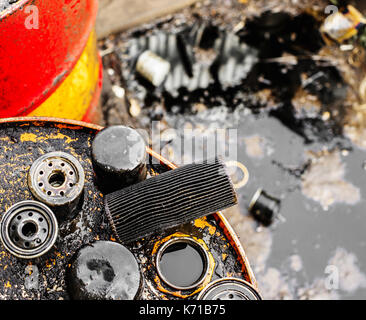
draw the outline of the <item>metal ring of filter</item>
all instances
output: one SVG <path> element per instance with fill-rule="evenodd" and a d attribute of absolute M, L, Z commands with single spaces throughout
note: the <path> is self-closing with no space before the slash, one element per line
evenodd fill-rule
<path fill-rule="evenodd" d="M 39 200 L 50 206 L 56 206 L 71 205 L 79 200 L 84 187 L 85 177 L 83 168 L 77 159 L 71 155 L 63 152 L 52 152 L 44 155 L 37 159 L 31 166 L 28 177 L 28 185 L 34 196 Z"/>
<path fill-rule="evenodd" d="M 156 256 L 156 266 L 157 272 L 160 278 L 169 286 L 175 289 L 180 290 L 188 290 L 193 289 L 197 287 L 203 283 L 207 276 L 209 271 L 209 257 L 207 252 L 205 248 L 198 242 L 190 238 L 183 237 L 181 238 L 173 238 L 164 243 L 159 249 Z M 192 284 L 188 286 L 179 286 L 174 284 L 167 280 L 163 273 L 161 269 L 160 262 L 163 255 L 168 248 L 172 245 L 179 243 L 186 243 L 190 245 L 198 251 L 202 260 L 203 264 L 203 271 L 199 279 Z"/>
<path fill-rule="evenodd" d="M 29 259 L 35 258 L 44 255 L 54 244 L 58 234 L 58 225 L 56 217 L 50 209 L 42 203 L 30 200 L 31 201 L 26 201 L 18 202 L 7 210 L 2 219 L 0 225 L 0 238 L 5 248 L 12 254 L 20 258 Z"/>
<path fill-rule="evenodd" d="M 204 288 L 198 296 L 197 300 L 262 300 L 261 296 L 253 286 L 247 282 L 241 279 L 228 277 L 229 278 L 224 278 L 214 281 Z"/>
<path fill-rule="evenodd" d="M 249 178 L 249 174 L 248 170 L 245 165 L 237 161 L 226 161 L 225 164 L 227 168 L 231 167 L 235 167 L 240 169 L 243 175 L 243 177 L 239 182 L 235 183 L 233 183 L 235 189 L 238 189 L 244 187 L 248 182 Z"/>

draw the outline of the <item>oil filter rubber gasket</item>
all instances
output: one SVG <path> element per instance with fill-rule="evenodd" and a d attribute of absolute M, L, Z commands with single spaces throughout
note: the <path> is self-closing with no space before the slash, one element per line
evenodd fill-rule
<path fill-rule="evenodd" d="M 260 294 L 247 282 L 241 279 L 229 277 L 225 278 L 219 279 L 209 284 L 207 287 L 202 290 L 197 299 L 200 300 L 262 300 Z"/>
<path fill-rule="evenodd" d="M 105 199 L 105 209 L 117 239 L 123 243 L 127 243 L 166 229 L 185 223 L 237 204 L 237 197 L 230 178 L 227 174 L 224 163 L 220 159 L 216 158 L 200 163 L 190 164 L 168 172 L 163 173 L 131 186 L 107 195 Z"/>
<path fill-rule="evenodd" d="M 25 259 L 31 259 L 39 257 L 48 252 L 55 242 L 58 234 L 58 225 L 56 217 L 50 208 L 39 202 L 30 200 L 16 203 L 6 211 L 2 218 L 0 225 L 0 234 L 1 240 L 5 248 L 12 254 L 17 257 Z"/>
<path fill-rule="evenodd" d="M 206 250 L 200 243 L 196 241 L 191 238 L 185 237 L 180 237 L 178 238 L 173 238 L 164 243 L 159 249 L 156 256 L 156 262 L 155 262 L 158 275 L 168 286 L 177 290 L 188 290 L 193 289 L 201 285 L 205 280 L 208 275 L 210 265 L 209 258 L 208 254 Z M 200 276 L 189 285 L 178 285 L 173 283 L 173 281 L 167 279 L 165 273 L 160 264 L 160 262 L 164 254 L 174 245 L 178 245 L 181 244 L 185 244 L 189 245 L 196 250 L 199 255 L 202 262 L 202 270 Z M 185 263 L 189 264 L 191 262 L 187 261 Z"/>
<path fill-rule="evenodd" d="M 79 161 L 71 155 L 63 152 L 52 152 L 41 156 L 33 163 L 29 171 L 28 178 L 28 185 L 34 197 L 38 200 L 53 208 L 58 218 L 70 218 L 75 211 L 77 207 L 83 191 L 85 180 L 84 171 Z"/>

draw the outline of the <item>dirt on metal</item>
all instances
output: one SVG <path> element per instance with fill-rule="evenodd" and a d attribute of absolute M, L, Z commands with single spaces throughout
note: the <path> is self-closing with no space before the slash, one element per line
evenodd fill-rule
<path fill-rule="evenodd" d="M 238 142 L 223 141 L 226 147 L 235 144 L 238 150 L 237 161 L 246 165 L 251 175 L 247 187 L 239 189 L 239 207 L 228 210 L 226 214 L 237 232 L 253 266 L 265 298 L 276 299 L 358 298 L 366 296 L 365 273 L 366 269 L 364 231 L 366 221 L 364 217 L 366 140 L 366 79 L 365 48 L 354 38 L 341 45 L 325 39 L 319 30 L 326 16 L 325 10 L 329 1 L 234 1 L 213 0 L 200 2 L 182 11 L 122 33 L 111 36 L 100 42 L 105 69 L 112 86 L 124 89 L 124 106 L 111 103 L 116 98 L 113 90 L 106 90 L 105 119 L 107 124 L 123 121 L 127 111 L 130 115 L 127 120 L 147 129 L 153 120 L 160 121 L 162 146 L 160 152 L 174 162 L 181 160 L 180 147 L 184 138 L 184 129 L 193 129 L 198 140 L 216 128 L 237 128 Z M 135 60 L 142 49 L 154 49 L 173 64 L 173 73 L 162 86 L 155 88 L 135 72 Z M 248 213 L 249 202 L 259 187 L 281 200 L 280 216 L 271 227 L 264 227 Z M 357 277 L 344 277 L 345 284 L 336 290 L 326 287 L 327 267 L 335 257 L 346 256 L 344 263 L 336 263 L 339 270 L 356 270 Z M 361 10 L 366 10 L 360 1 L 341 1 L 351 3 Z M 233 70 L 245 67 L 239 76 L 229 71 L 230 62 Z M 243 64 L 239 57 L 244 54 L 249 59 Z M 193 160 L 185 154 L 186 162 Z M 196 74 L 202 74 L 199 82 Z"/>
<path fill-rule="evenodd" d="M 0 253 L 0 299 L 70 299 L 70 289 L 66 275 L 78 250 L 84 246 L 99 240 L 116 241 L 110 225 L 104 212 L 103 195 L 96 186 L 91 160 L 91 144 L 95 135 L 101 128 L 97 126 L 84 127 L 81 123 L 76 122 L 64 123 L 60 121 L 25 121 L 14 119 L 13 121 L 0 123 L 0 186 L 2 214 L 14 203 L 24 200 L 31 200 L 32 196 L 27 183 L 28 172 L 33 162 L 42 155 L 49 152 L 61 151 L 73 155 L 81 164 L 85 173 L 85 186 L 81 209 L 74 218 L 59 223 L 59 235 L 53 248 L 45 255 L 33 260 L 23 260 L 9 254 L 1 244 Z M 251 282 L 255 281 L 249 266 L 244 264 L 245 259 L 234 245 L 234 241 L 224 222 L 218 215 L 212 215 L 164 232 L 133 242 L 126 246 L 132 252 L 139 263 L 143 279 L 143 287 L 140 299 L 170 299 L 195 298 L 202 287 L 182 292 L 173 290 L 160 281 L 155 266 L 156 250 L 169 236 L 192 236 L 198 241 L 202 242 L 212 257 L 209 276 L 205 281 L 205 285 L 212 279 L 233 275 Z M 170 170 L 161 158 L 162 164 L 148 163 L 149 175 Z"/>

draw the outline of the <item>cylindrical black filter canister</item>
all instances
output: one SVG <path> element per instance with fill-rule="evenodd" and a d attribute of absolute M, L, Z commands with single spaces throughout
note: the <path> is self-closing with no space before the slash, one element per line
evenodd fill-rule
<path fill-rule="evenodd" d="M 274 220 L 279 214 L 281 201 L 278 199 L 270 195 L 260 188 L 259 188 L 254 195 L 250 203 L 249 207 L 249 211 L 257 221 L 261 223 L 265 226 L 271 225 Z"/>
<path fill-rule="evenodd" d="M 146 157 L 146 144 L 142 136 L 134 129 L 121 125 L 106 128 L 99 132 L 94 139 L 92 145 L 92 157 L 93 167 L 97 177 L 97 181 L 98 185 L 103 192 L 108 193 L 115 191 L 145 179 L 147 173 L 145 161 Z"/>
<path fill-rule="evenodd" d="M 234 205 L 237 203 L 237 196 L 223 162 L 217 158 L 205 162 L 186 165 L 171 171 L 160 174 L 144 181 L 107 195 L 105 199 L 105 209 L 118 239 L 123 243 L 127 243 L 163 230 L 191 221 Z"/>
<path fill-rule="evenodd" d="M 137 299 L 139 295 L 142 281 L 138 264 L 133 254 L 124 246 L 115 242 L 107 241 L 98 241 L 81 249 L 77 252 L 67 276 L 68 286 L 69 293 L 73 299 L 80 300 L 130 300 Z"/>

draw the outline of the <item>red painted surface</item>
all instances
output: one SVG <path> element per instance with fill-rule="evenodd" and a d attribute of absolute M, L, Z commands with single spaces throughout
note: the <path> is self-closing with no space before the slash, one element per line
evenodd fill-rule
<path fill-rule="evenodd" d="M 27 114 L 38 106 L 53 93 L 73 68 L 82 53 L 95 22 L 98 4 L 98 0 L 19 0 L 17 4 L 11 7 L 11 10 L 6 10 L 0 13 L 0 117 L 18 116 Z M 25 23 L 32 13 L 24 8 L 31 5 L 37 6 L 39 14 L 39 29 L 27 29 Z"/>
<path fill-rule="evenodd" d="M 96 85 L 96 89 L 95 89 L 93 98 L 90 104 L 90 106 L 83 118 L 82 121 L 97 124 L 101 123 L 102 119 L 102 113 L 101 106 L 99 103 L 100 98 L 102 89 L 103 77 L 103 67 L 101 58 L 99 57 L 100 62 L 98 83 Z"/>

